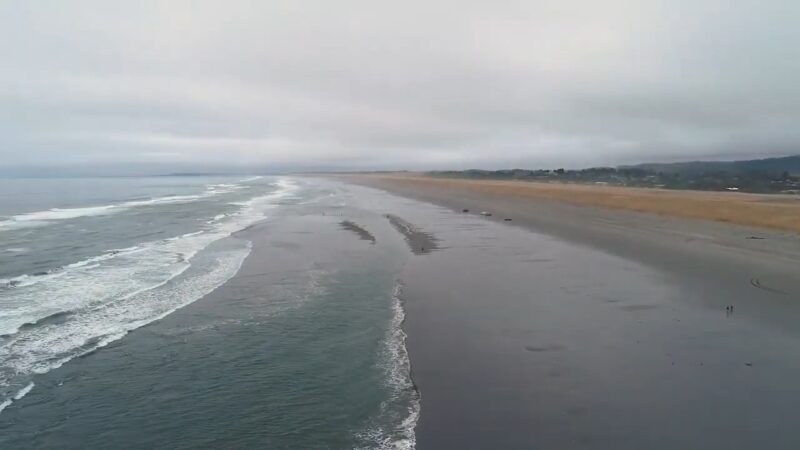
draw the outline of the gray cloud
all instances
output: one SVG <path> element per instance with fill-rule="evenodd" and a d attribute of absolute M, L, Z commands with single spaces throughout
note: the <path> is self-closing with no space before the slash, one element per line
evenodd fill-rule
<path fill-rule="evenodd" d="M 0 153 L 0 170 L 50 165 L 144 168 L 155 166 L 178 168 L 413 168 L 535 166 L 578 166 L 689 158 L 730 158 L 798 153 L 800 108 L 799 3 L 789 0 L 767 2 L 702 0 L 644 1 L 413 1 L 388 3 L 360 1 L 242 1 L 8 2 L 0 6 Z"/>

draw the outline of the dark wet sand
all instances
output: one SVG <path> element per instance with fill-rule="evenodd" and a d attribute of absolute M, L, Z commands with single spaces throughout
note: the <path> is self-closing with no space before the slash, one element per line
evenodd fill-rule
<path fill-rule="evenodd" d="M 344 229 L 350 231 L 354 233 L 362 240 L 371 241 L 369 242 L 375 243 L 376 239 L 370 232 L 360 225 L 356 223 L 349 220 L 345 220 L 340 222 L 340 226 Z"/>
<path fill-rule="evenodd" d="M 800 448 L 800 430 L 795 426 L 800 413 L 800 242 L 796 235 L 705 222 L 518 199 L 466 191 L 441 191 L 365 178 L 349 180 L 446 207 L 463 219 L 431 220 L 405 212 L 403 218 L 440 239 L 442 250 L 416 256 L 404 272 L 407 341 L 414 379 L 423 397 L 417 432 L 418 449 L 517 448 L 554 449 L 669 449 Z M 491 218 L 478 217 L 480 210 L 494 213 Z"/>
<path fill-rule="evenodd" d="M 386 214 L 385 216 L 391 224 L 405 239 L 412 253 L 417 254 L 422 254 L 429 253 L 438 248 L 435 237 L 429 233 L 419 230 L 416 226 L 393 214 Z"/>

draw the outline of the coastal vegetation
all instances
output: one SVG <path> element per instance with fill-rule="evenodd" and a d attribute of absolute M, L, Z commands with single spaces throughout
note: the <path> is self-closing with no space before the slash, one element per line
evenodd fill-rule
<path fill-rule="evenodd" d="M 607 167 L 597 167 L 575 170 L 561 168 L 553 169 L 520 169 L 445 171 L 428 172 L 431 176 L 483 179 L 512 180 L 575 183 L 672 189 L 684 189 L 714 191 L 737 191 L 759 193 L 771 193 L 800 194 L 800 156 L 746 161 L 714 162 L 703 161 L 665 164 L 644 164 L 633 166 Z"/>

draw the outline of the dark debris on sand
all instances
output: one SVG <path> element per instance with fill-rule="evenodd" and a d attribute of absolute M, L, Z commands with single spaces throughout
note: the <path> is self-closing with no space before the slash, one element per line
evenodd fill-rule
<path fill-rule="evenodd" d="M 340 222 L 341 227 L 346 230 L 353 232 L 358 235 L 360 239 L 368 241 L 372 243 L 376 243 L 376 238 L 367 230 L 361 226 L 349 220 L 345 220 Z"/>
<path fill-rule="evenodd" d="M 393 227 L 399 231 L 404 237 L 411 251 L 415 254 L 425 254 L 430 252 L 439 248 L 437 244 L 436 239 L 432 234 L 423 232 L 412 224 L 397 216 L 392 214 L 386 214 L 385 217 L 389 220 Z"/>

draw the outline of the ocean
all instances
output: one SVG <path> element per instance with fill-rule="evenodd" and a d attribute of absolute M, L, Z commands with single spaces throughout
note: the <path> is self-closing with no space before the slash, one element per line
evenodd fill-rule
<path fill-rule="evenodd" d="M 169 176 L 136 178 L 0 179 L 0 448 L 413 448 L 420 398 L 411 380 L 403 330 L 402 269 L 412 255 L 403 239 L 385 218 L 387 198 L 359 191 L 340 183 L 298 177 L 268 176 L 237 177 Z"/>

